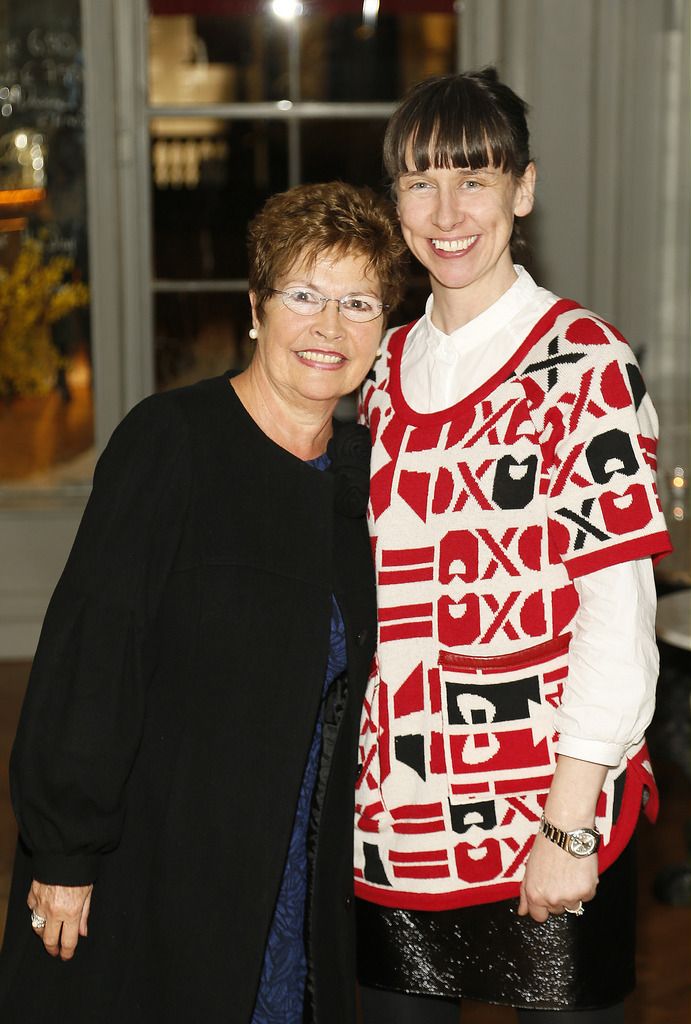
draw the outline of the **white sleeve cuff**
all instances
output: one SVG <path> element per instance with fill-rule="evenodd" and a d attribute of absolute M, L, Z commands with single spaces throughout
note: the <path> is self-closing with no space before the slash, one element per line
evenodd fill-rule
<path fill-rule="evenodd" d="M 575 581 L 580 603 L 571 627 L 572 637 L 569 652 L 569 675 L 560 706 L 555 710 L 554 723 L 556 732 L 561 736 L 562 752 L 586 760 L 604 764 L 615 764 L 630 746 L 640 741 L 653 715 L 659 660 L 654 631 L 656 597 L 652 565 L 649 558 L 607 567 Z"/>
<path fill-rule="evenodd" d="M 561 734 L 555 747 L 557 753 L 577 759 L 610 767 L 618 767 L 626 752 L 626 746 L 622 744 L 569 736 Z"/>

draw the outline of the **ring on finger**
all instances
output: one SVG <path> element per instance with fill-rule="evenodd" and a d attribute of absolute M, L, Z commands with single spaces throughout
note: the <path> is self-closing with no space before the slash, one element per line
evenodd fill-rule
<path fill-rule="evenodd" d="M 582 900 L 579 900 L 577 907 L 571 908 L 565 905 L 563 910 L 567 913 L 577 916 L 582 916 L 585 911 Z"/>
<path fill-rule="evenodd" d="M 37 913 L 35 909 L 32 909 L 31 914 L 31 924 L 33 928 L 39 930 L 44 928 L 47 922 L 46 918 Z"/>

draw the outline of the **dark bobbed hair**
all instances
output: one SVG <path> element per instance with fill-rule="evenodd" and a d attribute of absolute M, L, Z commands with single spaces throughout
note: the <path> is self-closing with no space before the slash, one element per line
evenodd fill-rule
<path fill-rule="evenodd" d="M 299 261 L 312 266 L 318 257 L 328 252 L 337 256 L 360 255 L 366 259 L 368 272 L 374 272 L 380 281 L 382 302 L 393 308 L 400 302 L 405 288 L 407 265 L 407 248 L 402 238 L 393 204 L 387 199 L 377 196 L 370 188 L 356 187 L 337 180 L 328 183 L 299 185 L 269 198 L 248 228 L 249 286 L 254 295 L 256 315 L 261 321 L 264 307 L 278 281 Z"/>
<path fill-rule="evenodd" d="M 431 78 L 413 87 L 393 114 L 388 124 L 384 141 L 384 165 L 394 185 L 399 174 L 407 172 L 406 152 L 411 145 L 414 169 L 423 171 L 432 166 L 448 168 L 461 167 L 476 170 L 491 164 L 519 178 L 523 175 L 530 160 L 529 135 L 526 119 L 527 104 L 500 80 L 494 66 L 483 70 Z"/>
<path fill-rule="evenodd" d="M 429 167 L 478 169 L 492 165 L 520 179 L 531 161 L 527 120 L 528 106 L 514 91 L 501 81 L 495 68 L 490 66 L 481 70 L 452 75 L 433 77 L 414 86 L 404 98 L 388 122 L 384 142 L 384 165 L 396 197 L 398 176 L 410 170 L 427 171 Z M 516 223 L 511 243 L 514 252 L 524 245 Z M 414 166 L 410 168 L 405 160 L 411 154 Z"/>

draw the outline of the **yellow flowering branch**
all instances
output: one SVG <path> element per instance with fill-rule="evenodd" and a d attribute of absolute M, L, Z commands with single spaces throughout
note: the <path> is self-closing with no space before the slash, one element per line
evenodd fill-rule
<path fill-rule="evenodd" d="M 66 277 L 73 270 L 73 261 L 67 257 L 57 256 L 44 261 L 43 245 L 40 240 L 27 238 L 23 242 L 14 264 L 9 271 L 0 268 L 0 397 L 9 398 L 21 395 L 46 394 L 54 385 L 57 371 L 64 359 L 51 341 L 50 325 L 77 308 L 88 305 L 89 295 L 87 286 L 82 283 L 66 281 Z"/>

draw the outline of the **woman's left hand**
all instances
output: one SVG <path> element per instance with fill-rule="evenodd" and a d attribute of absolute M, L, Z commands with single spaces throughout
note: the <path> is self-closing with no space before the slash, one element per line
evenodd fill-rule
<path fill-rule="evenodd" d="M 529 914 L 535 921 L 544 922 L 550 914 L 563 914 L 566 907 L 575 912 L 581 901 L 586 902 L 594 897 L 598 881 L 598 857 L 596 853 L 586 857 L 575 857 L 554 843 L 542 834 L 538 833 L 527 861 L 525 874 L 521 887 L 518 913 L 522 916 Z M 593 826 L 597 802 L 608 768 L 560 754 L 544 809 L 547 820 L 564 830 Z"/>
<path fill-rule="evenodd" d="M 87 924 L 93 885 L 71 887 L 45 884 L 33 879 L 27 899 L 28 908 L 46 922 L 40 927 L 34 926 L 35 933 L 41 938 L 48 953 L 54 957 L 59 955 L 62 960 L 72 960 L 79 938 L 87 936 Z"/>
<path fill-rule="evenodd" d="M 586 903 L 594 897 L 598 882 L 598 859 L 596 854 L 588 857 L 576 858 L 553 843 L 542 834 L 538 834 L 528 859 L 524 878 L 521 885 L 518 914 L 522 916 L 528 914 L 537 922 L 544 922 L 550 914 L 563 914 L 566 908 L 575 911 L 581 902 Z"/>

